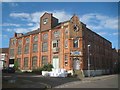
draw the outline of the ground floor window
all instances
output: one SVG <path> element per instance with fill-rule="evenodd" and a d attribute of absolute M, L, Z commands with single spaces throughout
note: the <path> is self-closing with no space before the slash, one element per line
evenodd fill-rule
<path fill-rule="evenodd" d="M 24 60 L 24 67 L 28 67 L 28 57 L 25 57 Z"/>
<path fill-rule="evenodd" d="M 48 64 L 48 57 L 46 56 L 42 56 L 42 65 Z"/>
<path fill-rule="evenodd" d="M 32 67 L 37 67 L 37 56 L 33 56 L 35 57 L 32 57 Z"/>
<path fill-rule="evenodd" d="M 17 58 L 17 64 L 19 68 L 21 64 L 21 58 Z"/>

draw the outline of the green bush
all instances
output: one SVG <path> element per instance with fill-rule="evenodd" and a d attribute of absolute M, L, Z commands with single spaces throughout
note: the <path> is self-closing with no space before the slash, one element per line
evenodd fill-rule
<path fill-rule="evenodd" d="M 41 68 L 33 69 L 32 73 L 33 71 L 33 73 L 42 74 L 42 71 L 52 71 L 53 65 L 51 64 L 47 64 L 42 67 Z"/>
<path fill-rule="evenodd" d="M 53 65 L 51 64 L 47 64 L 42 67 L 42 71 L 52 71 Z"/>

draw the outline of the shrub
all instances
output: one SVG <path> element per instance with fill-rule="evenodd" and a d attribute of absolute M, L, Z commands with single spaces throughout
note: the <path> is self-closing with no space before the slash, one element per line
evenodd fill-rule
<path fill-rule="evenodd" d="M 53 65 L 51 64 L 47 64 L 43 66 L 42 69 L 44 71 L 52 71 Z"/>
<path fill-rule="evenodd" d="M 52 71 L 53 65 L 51 64 L 47 64 L 42 67 L 41 68 L 33 69 L 32 73 L 33 71 L 33 73 L 42 74 L 42 71 Z"/>

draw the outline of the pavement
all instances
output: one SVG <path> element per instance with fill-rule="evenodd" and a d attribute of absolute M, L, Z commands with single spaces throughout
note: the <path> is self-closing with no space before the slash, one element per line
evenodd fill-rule
<path fill-rule="evenodd" d="M 84 85 L 89 83 L 94 82 L 93 84 L 96 82 L 100 81 L 101 79 L 101 81 L 106 80 L 110 78 L 117 77 L 118 79 L 118 75 L 105 75 L 101 76 L 91 77 L 86 77 L 81 80 L 82 81 L 77 81 L 71 82 L 61 85 L 54 87 L 55 88 L 71 88 L 68 86 L 70 86 L 73 88 L 77 88 L 75 85 L 78 85 L 79 88 L 80 85 Z M 71 86 L 73 86 L 74 84 L 74 87 Z M 117 83 L 117 80 L 116 81 Z M 104 84 L 104 83 L 103 82 L 103 84 Z M 116 86 L 117 86 L 117 85 L 116 84 Z M 101 87 L 102 87 L 102 86 L 101 85 Z M 86 88 L 87 88 L 87 87 L 86 86 Z"/>

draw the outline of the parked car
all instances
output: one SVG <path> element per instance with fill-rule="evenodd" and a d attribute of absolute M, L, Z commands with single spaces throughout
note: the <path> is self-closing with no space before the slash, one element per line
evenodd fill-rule
<path fill-rule="evenodd" d="M 8 68 L 3 68 L 2 71 L 4 73 L 15 73 L 15 69 L 12 67 L 6 67 Z"/>

